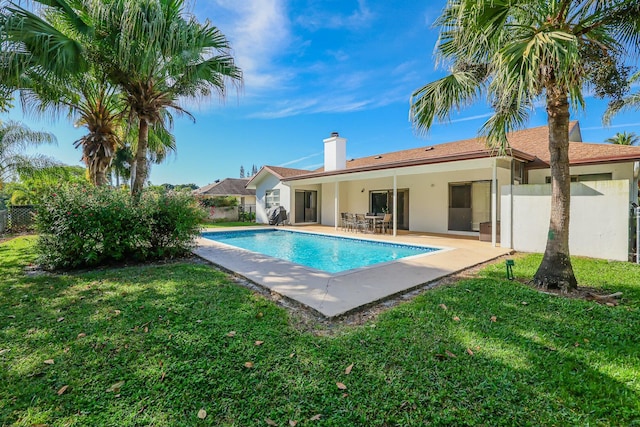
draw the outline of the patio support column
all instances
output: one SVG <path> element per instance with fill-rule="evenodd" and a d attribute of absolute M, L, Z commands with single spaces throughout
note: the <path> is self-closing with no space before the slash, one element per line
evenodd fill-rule
<path fill-rule="evenodd" d="M 396 237 L 397 235 L 397 176 L 395 171 L 394 170 L 393 181 L 393 236 Z"/>
<path fill-rule="evenodd" d="M 334 228 L 337 232 L 338 227 L 339 215 L 339 183 L 337 180 L 334 184 Z"/>
<path fill-rule="evenodd" d="M 497 239 L 497 157 L 494 157 L 493 161 L 492 170 L 491 198 L 491 214 L 492 230 L 492 234 L 491 238 L 493 248 L 496 247 Z"/>

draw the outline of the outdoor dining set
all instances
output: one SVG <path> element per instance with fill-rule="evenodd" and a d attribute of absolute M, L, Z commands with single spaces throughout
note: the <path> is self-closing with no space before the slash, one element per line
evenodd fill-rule
<path fill-rule="evenodd" d="M 391 230 L 393 226 L 392 221 L 392 215 L 387 213 L 382 215 L 372 214 L 363 214 L 341 213 L 341 228 L 345 231 L 362 232 L 377 233 L 375 232 L 384 233 Z"/>

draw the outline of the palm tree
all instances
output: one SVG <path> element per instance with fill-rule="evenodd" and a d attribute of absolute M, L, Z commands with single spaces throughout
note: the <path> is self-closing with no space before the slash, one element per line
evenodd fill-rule
<path fill-rule="evenodd" d="M 190 115 L 179 104 L 180 99 L 207 97 L 214 91 L 224 98 L 228 81 L 240 85 L 243 75 L 229 53 L 229 43 L 221 32 L 208 22 L 201 24 L 187 14 L 185 0 L 116 0 L 112 2 L 91 1 L 35 0 L 43 5 L 43 19 L 17 6 L 7 7 L 0 20 L 6 40 L 19 44 L 19 49 L 7 50 L 3 60 L 9 75 L 23 68 L 26 63 L 43 74 L 64 77 L 70 74 L 87 72 L 90 64 L 99 64 L 113 83 L 122 89 L 130 117 L 130 123 L 135 122 L 138 127 L 138 139 L 134 161 L 132 194 L 138 197 L 147 178 L 148 164 L 149 132 L 151 128 L 169 127 L 167 120 L 169 110 Z M 58 29 L 51 23 L 61 22 L 64 28 Z"/>
<path fill-rule="evenodd" d="M 82 160 L 86 164 L 91 182 L 98 187 L 107 184 L 106 171 L 110 165 L 118 146 L 122 144 L 121 140 L 125 127 L 125 106 L 119 93 L 115 87 L 105 82 L 104 78 L 87 73 L 78 76 L 72 75 L 62 80 L 51 76 L 44 78 L 27 68 L 21 80 L 20 88 L 22 104 L 25 110 L 42 114 L 47 112 L 60 113 L 66 111 L 76 127 L 85 127 L 89 132 L 74 143 L 75 148 L 82 148 Z"/>
<path fill-rule="evenodd" d="M 632 132 L 628 133 L 623 131 L 622 133 L 618 132 L 612 137 L 606 139 L 605 142 L 618 145 L 623 145 L 632 146 L 636 145 L 640 142 L 640 138 L 636 134 Z"/>
<path fill-rule="evenodd" d="M 30 172 L 39 169 L 59 164 L 50 158 L 42 155 L 25 156 L 24 152 L 27 148 L 44 144 L 55 143 L 55 137 L 50 133 L 32 130 L 22 124 L 17 122 L 9 121 L 8 123 L 0 122 L 0 190 L 5 183 L 14 178 L 20 173 Z"/>
<path fill-rule="evenodd" d="M 489 146 L 502 153 L 508 152 L 507 132 L 524 127 L 536 100 L 543 98 L 546 105 L 548 124 L 552 194 L 550 223 L 547 243 L 543 259 L 533 279 L 538 286 L 572 291 L 577 285 L 570 258 L 568 241 L 570 189 L 569 159 L 568 155 L 570 106 L 576 109 L 584 107 L 583 88 L 588 85 L 595 88 L 597 94 L 621 98 L 626 88 L 626 69 L 622 63 L 627 49 L 637 55 L 640 38 L 640 2 L 624 0 L 603 1 L 537 0 L 509 1 L 481 0 L 449 0 L 437 22 L 441 29 L 436 54 L 439 61 L 450 66 L 450 74 L 415 91 L 411 99 L 411 120 L 419 131 L 426 132 L 435 120 L 447 121 L 452 110 L 462 108 L 485 94 L 495 113 L 481 128 Z"/>
<path fill-rule="evenodd" d="M 640 109 L 640 92 L 636 92 L 625 97 L 619 100 L 617 100 L 611 103 L 605 112 L 603 116 L 603 123 L 606 125 L 610 125 L 611 121 L 615 115 L 621 112 L 631 110 L 636 110 L 636 111 Z M 640 80 L 640 72 L 638 72 L 629 79 L 630 84 Z"/>
<path fill-rule="evenodd" d="M 236 83 L 242 82 L 242 75 L 229 52 L 230 48 L 227 40 L 219 30 L 208 23 L 200 24 L 193 17 L 186 14 L 184 0 L 143 0 L 134 2 L 119 0 L 107 4 L 94 18 L 98 32 L 106 35 L 101 40 L 100 56 L 112 81 L 121 87 L 126 96 L 126 103 L 139 124 L 132 192 L 134 196 L 138 195 L 147 179 L 148 171 L 147 153 L 149 146 L 149 128 L 167 125 L 168 110 L 188 114 L 179 104 L 179 99 L 209 96 L 213 90 L 223 97 L 226 93 L 226 80 Z"/>
<path fill-rule="evenodd" d="M 115 179 L 115 186 L 119 188 L 121 184 L 120 180 L 122 179 L 123 183 L 130 179 L 130 171 L 133 160 L 133 154 L 129 145 L 125 145 L 117 148 L 114 157 L 109 169 L 110 173 Z"/>
<path fill-rule="evenodd" d="M 85 126 L 89 133 L 76 141 L 74 145 L 82 148 L 82 159 L 87 167 L 92 184 L 100 186 L 106 184 L 106 171 L 120 142 L 120 134 L 124 124 L 124 105 L 116 87 L 109 84 L 99 69 L 86 63 L 78 73 L 70 73 L 68 69 L 56 62 L 64 62 L 69 55 L 60 55 L 61 59 L 53 58 L 44 65 L 42 61 L 50 56 L 48 48 L 54 39 L 68 38 L 79 35 L 66 21 L 67 14 L 55 8 L 44 9 L 44 20 L 18 7 L 8 7 L 1 16 L 0 22 L 5 33 L 5 47 L 2 64 L 6 67 L 1 69 L 4 86 L 20 91 L 23 110 L 38 114 L 51 113 L 55 115 L 65 112 L 74 120 L 74 126 Z M 39 36 L 31 36 L 36 32 Z"/>

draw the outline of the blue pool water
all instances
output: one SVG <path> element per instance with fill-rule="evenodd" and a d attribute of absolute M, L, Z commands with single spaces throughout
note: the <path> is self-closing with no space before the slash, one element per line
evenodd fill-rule
<path fill-rule="evenodd" d="M 435 248 L 395 244 L 304 233 L 282 230 L 273 230 L 259 230 L 203 233 L 202 237 L 255 252 L 331 273 L 335 273 L 412 256 L 429 253 L 440 249 Z"/>

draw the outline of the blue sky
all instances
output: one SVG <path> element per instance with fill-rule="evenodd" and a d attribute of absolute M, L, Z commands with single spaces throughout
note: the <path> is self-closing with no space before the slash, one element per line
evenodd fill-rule
<path fill-rule="evenodd" d="M 453 115 L 451 123 L 435 125 L 426 137 L 417 135 L 408 119 L 410 94 L 417 88 L 443 75 L 445 71 L 436 69 L 432 58 L 438 30 L 431 26 L 444 5 L 444 0 L 391 2 L 383 0 L 201 0 L 193 5 L 193 11 L 200 21 L 208 19 L 228 37 L 233 48 L 233 54 L 244 73 L 244 86 L 237 91 L 231 89 L 226 100 L 189 101 L 184 104 L 197 120 L 194 124 L 187 118 L 178 118 L 175 123 L 178 152 L 163 164 L 152 166 L 150 180 L 154 183 L 195 183 L 200 186 L 225 177 L 238 177 L 241 164 L 248 172 L 252 166 L 271 165 L 308 169 L 322 166 L 322 140 L 335 130 L 347 139 L 347 157 L 358 157 L 474 137 L 491 112 L 482 102 Z M 586 111 L 573 114 L 572 119 L 580 120 L 584 141 L 600 142 L 619 131 L 640 132 L 640 114 L 633 112 L 618 116 L 610 128 L 602 129 L 601 116 L 606 103 L 589 96 Z M 73 148 L 73 142 L 84 134 L 65 119 L 55 121 L 25 117 L 16 110 L 10 117 L 24 122 L 34 129 L 50 130 L 57 136 L 58 146 L 38 150 L 69 164 L 80 164 L 80 151 Z M 546 115 L 543 108 L 531 115 L 529 127 L 546 124 Z"/>

